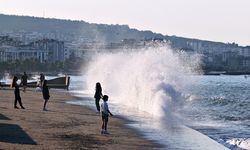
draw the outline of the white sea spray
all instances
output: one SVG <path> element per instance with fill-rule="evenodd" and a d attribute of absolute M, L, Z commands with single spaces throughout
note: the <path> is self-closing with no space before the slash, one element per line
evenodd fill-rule
<path fill-rule="evenodd" d="M 88 67 L 86 74 L 87 87 L 94 93 L 95 85 L 96 82 L 100 82 L 103 88 L 103 93 L 109 95 L 111 99 L 110 102 L 136 109 L 146 112 L 156 117 L 163 117 L 172 120 L 172 114 L 181 108 L 181 104 L 185 98 L 185 89 L 192 85 L 193 81 L 191 75 L 195 73 L 195 69 L 199 68 L 200 58 L 198 55 L 190 54 L 180 51 L 174 50 L 168 47 L 161 47 L 155 48 L 148 48 L 137 50 L 119 50 L 119 52 L 113 52 L 99 53 L 94 56 Z"/>

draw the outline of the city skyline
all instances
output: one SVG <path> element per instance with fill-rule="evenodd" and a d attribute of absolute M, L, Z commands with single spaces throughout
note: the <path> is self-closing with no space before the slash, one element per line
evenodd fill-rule
<path fill-rule="evenodd" d="M 90 0 L 83 0 L 61 1 L 56 0 L 52 1 L 45 0 L 36 2 L 29 0 L 0 0 L 0 13 L 4 14 L 21 15 L 63 19 L 82 20 L 92 23 L 115 24 L 126 24 L 133 28 L 141 30 L 149 30 L 166 35 L 173 35 L 191 38 L 195 38 L 205 40 L 224 42 L 234 42 L 244 46 L 250 45 L 249 37 L 250 33 L 249 25 L 250 27 L 250 11 L 248 7 L 250 4 L 247 0 L 232 1 L 234 0 L 222 0 L 218 1 L 212 0 L 208 1 L 202 0 L 189 0 L 185 1 L 179 0 L 165 0 L 145 1 L 139 0 L 135 1 L 129 0 L 108 0 L 104 1 Z"/>

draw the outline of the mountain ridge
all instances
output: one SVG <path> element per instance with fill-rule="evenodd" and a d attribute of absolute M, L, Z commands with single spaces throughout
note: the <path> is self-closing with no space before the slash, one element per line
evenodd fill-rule
<path fill-rule="evenodd" d="M 13 31 L 37 32 L 45 34 L 54 33 L 60 34 L 68 36 L 82 36 L 89 40 L 92 39 L 99 41 L 114 42 L 119 42 L 124 39 L 134 39 L 138 40 L 153 39 L 165 39 L 170 41 L 174 43 L 179 43 L 179 42 L 183 43 L 189 41 L 202 42 L 208 44 L 224 44 L 226 45 L 231 44 L 239 46 L 235 43 L 226 43 L 222 42 L 205 40 L 194 38 L 190 38 L 178 36 L 173 36 L 165 35 L 148 30 L 140 30 L 133 28 L 131 28 L 127 25 L 95 23 L 89 23 L 85 21 L 81 20 L 60 19 L 54 18 L 48 18 L 29 16 L 24 16 L 12 15 L 0 14 L 0 32 Z"/>

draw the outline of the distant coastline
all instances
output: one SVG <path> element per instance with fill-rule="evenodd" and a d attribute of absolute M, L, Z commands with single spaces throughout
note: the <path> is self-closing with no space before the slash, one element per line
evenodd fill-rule
<path fill-rule="evenodd" d="M 250 72 L 245 72 L 237 71 L 233 72 L 219 71 L 210 71 L 208 72 L 204 72 L 203 76 L 204 75 L 250 75 Z"/>
<path fill-rule="evenodd" d="M 6 72 L 37 71 L 41 70 L 46 71 L 64 72 L 71 71 L 77 71 L 85 66 L 91 61 L 91 57 L 97 52 L 118 52 L 122 50 L 139 50 L 145 48 L 157 48 L 160 46 L 164 46 L 168 47 L 174 51 L 181 51 L 191 55 L 196 54 L 200 56 L 202 70 L 209 75 L 218 73 L 208 73 L 211 71 L 224 71 L 229 75 L 236 75 L 249 74 L 250 66 L 250 46 L 241 46 L 236 43 L 226 43 L 189 38 L 165 35 L 147 30 L 143 31 L 131 28 L 127 25 L 92 24 L 84 21 L 75 21 L 55 19 L 51 19 L 23 16 L 6 15 L 0 14 L 0 24 L 1 28 L 0 35 L 0 72 L 8 71 Z"/>
<path fill-rule="evenodd" d="M 30 79 L 31 78 L 35 76 L 40 74 L 41 73 L 45 74 L 45 76 L 67 76 L 65 75 L 74 76 L 80 76 L 84 74 L 80 71 L 76 71 L 72 72 L 29 72 L 27 73 Z M 233 72 L 221 71 L 204 71 L 201 75 L 217 75 L 215 76 L 224 75 L 233 75 L 231 76 L 238 75 L 248 75 L 246 76 L 250 75 L 250 72 L 243 72 L 237 71 Z M 20 79 L 23 73 L 21 72 L 19 73 L 0 73 L 0 80 L 3 79 L 7 74 L 10 78 L 15 75 L 16 76 Z"/>

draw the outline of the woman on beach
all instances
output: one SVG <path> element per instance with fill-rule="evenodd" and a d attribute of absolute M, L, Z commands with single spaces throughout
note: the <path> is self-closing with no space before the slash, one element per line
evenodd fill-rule
<path fill-rule="evenodd" d="M 43 111 L 47 111 L 46 106 L 47 103 L 50 97 L 49 90 L 47 84 L 47 80 L 44 80 L 43 82 L 43 86 L 42 90 L 44 101 Z"/>
<path fill-rule="evenodd" d="M 12 82 L 11 87 L 14 88 L 15 87 L 14 93 L 15 97 L 14 106 L 15 109 L 19 109 L 17 106 L 17 101 L 18 101 L 20 106 L 21 106 L 22 109 L 25 109 L 22 104 L 20 93 L 19 86 L 17 83 L 18 79 L 16 76 L 14 76 Z"/>
<path fill-rule="evenodd" d="M 98 112 L 100 113 L 100 106 L 99 102 L 103 95 L 102 94 L 102 88 L 100 83 L 98 82 L 97 81 L 96 86 L 95 91 L 96 89 L 94 97 L 95 99 L 96 107 Z"/>
<path fill-rule="evenodd" d="M 103 98 L 103 103 L 101 105 L 102 121 L 102 127 L 101 134 L 109 134 L 107 131 L 107 126 L 109 115 L 112 116 L 114 115 L 109 111 L 108 103 L 107 102 L 109 97 L 106 95 L 104 95 Z"/>

